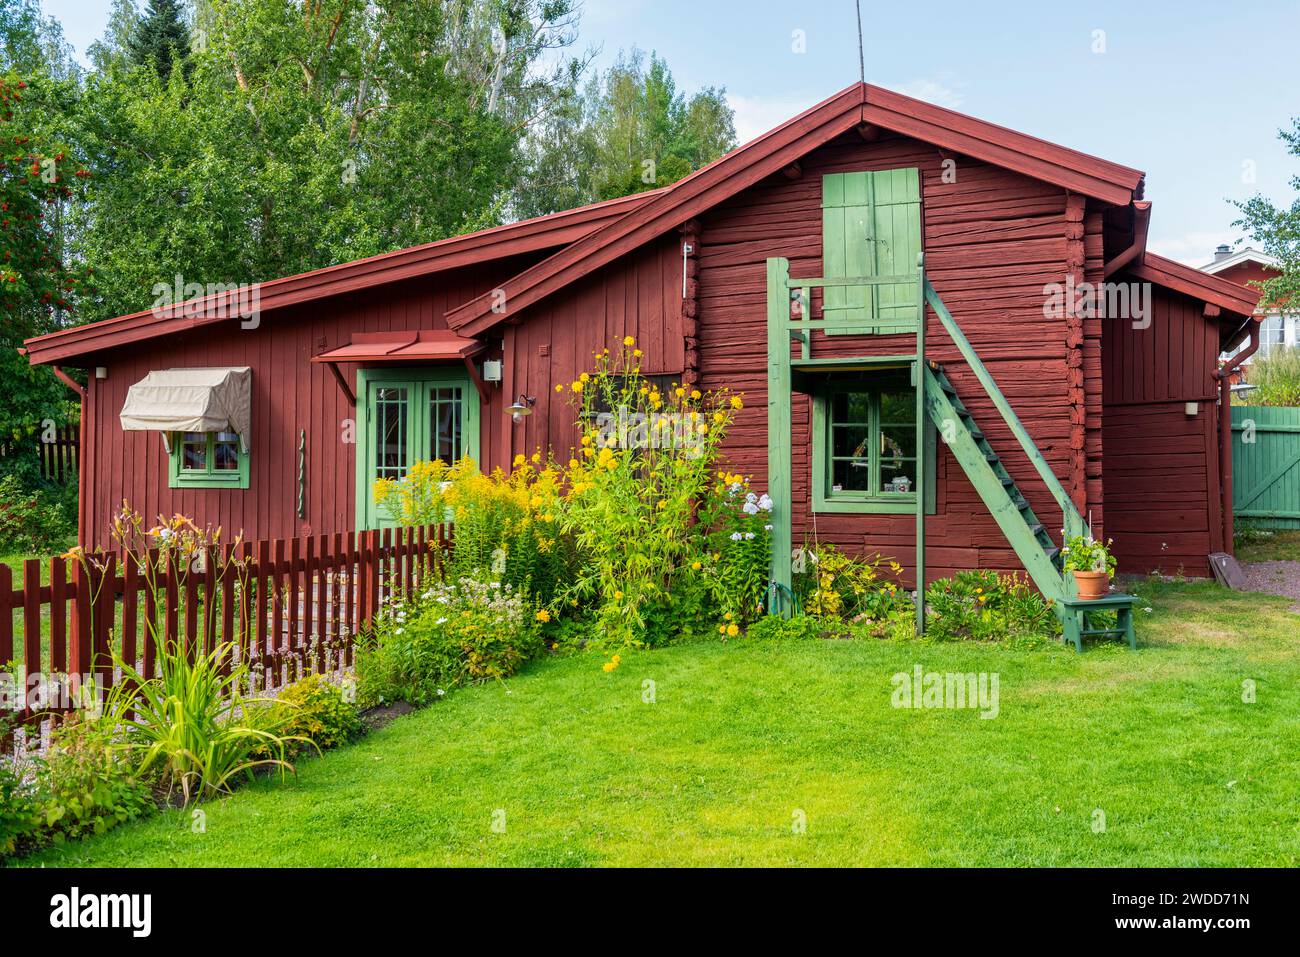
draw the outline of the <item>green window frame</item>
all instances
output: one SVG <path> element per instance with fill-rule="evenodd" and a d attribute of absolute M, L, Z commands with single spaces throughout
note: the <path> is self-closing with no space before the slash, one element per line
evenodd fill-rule
<path fill-rule="evenodd" d="M 814 512 L 852 513 L 915 514 L 917 486 L 915 449 L 910 457 L 892 436 L 915 435 L 915 388 L 905 376 L 878 374 L 828 380 L 813 392 L 813 424 L 812 479 Z M 924 430 L 924 475 L 919 483 L 927 514 L 936 513 L 936 429 L 927 418 Z M 891 471 L 907 474 L 913 485 L 909 492 L 890 491 L 885 476 Z M 851 468 L 865 477 L 862 488 L 850 489 L 842 485 Z M 902 396 L 892 412 L 886 408 L 886 395 Z M 890 442 L 895 442 L 893 455 L 889 453 Z M 835 488 L 838 475 L 841 487 Z"/>
<path fill-rule="evenodd" d="M 173 488 L 244 489 L 249 488 L 249 453 L 244 450 L 238 435 L 230 432 L 172 432 L 169 439 L 170 450 L 169 487 Z"/>
<path fill-rule="evenodd" d="M 376 477 L 401 478 L 413 462 L 469 456 L 480 462 L 480 396 L 464 368 L 438 367 L 416 368 L 388 367 L 358 370 L 357 387 L 356 522 L 359 530 L 392 527 L 394 523 L 374 502 L 373 484 Z"/>

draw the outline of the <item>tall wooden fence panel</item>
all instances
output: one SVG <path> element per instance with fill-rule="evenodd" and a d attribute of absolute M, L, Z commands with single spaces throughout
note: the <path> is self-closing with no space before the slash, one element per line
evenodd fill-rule
<path fill-rule="evenodd" d="M 39 720 L 76 705 L 66 689 L 78 687 L 83 676 L 94 674 L 101 690 L 122 679 L 114 661 L 120 659 L 145 677 L 156 676 L 159 645 L 184 647 L 192 653 L 210 651 L 222 642 L 235 646 L 231 663 L 249 666 L 255 688 L 274 688 L 303 674 L 329 672 L 353 663 L 356 638 L 384 604 L 420 589 L 433 569 L 437 550 L 447 545 L 443 528 L 433 526 L 229 545 L 183 562 L 153 552 L 143 561 L 114 553 L 27 560 L 19 573 L 0 563 L 0 671 L 8 670 L 6 703 L 21 723 Z"/>
<path fill-rule="evenodd" d="M 47 479 L 64 484 L 77 481 L 79 464 L 79 425 L 74 423 L 57 427 L 47 438 L 43 430 L 36 438 L 36 449 L 41 473 Z M 0 459 L 13 454 L 20 446 L 12 441 L 0 444 Z"/>
<path fill-rule="evenodd" d="M 1232 408 L 1233 454 L 1233 512 L 1238 522 L 1246 520 L 1265 527 L 1280 528 L 1300 528 L 1300 408 L 1236 406 Z"/>

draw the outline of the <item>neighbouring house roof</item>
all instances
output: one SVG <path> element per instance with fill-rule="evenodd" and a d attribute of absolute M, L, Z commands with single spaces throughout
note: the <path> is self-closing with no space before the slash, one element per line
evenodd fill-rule
<path fill-rule="evenodd" d="M 1141 197 L 1144 176 L 1142 172 L 868 84 L 857 83 L 688 176 L 651 200 L 507 281 L 495 295 L 485 295 L 446 313 L 448 326 L 467 335 L 477 335 L 580 278 L 783 169 L 817 147 L 857 127 L 875 127 L 906 135 L 1109 203 L 1125 205 Z M 504 300 L 505 310 L 492 307 Z"/>
<path fill-rule="evenodd" d="M 1213 275 L 1148 251 L 1140 260 L 1127 267 L 1127 272 L 1134 277 L 1185 294 L 1243 319 L 1254 315 L 1260 296 L 1260 291 Z"/>
<path fill-rule="evenodd" d="M 619 198 L 296 275 L 256 284 L 259 311 L 266 311 L 502 258 L 566 245 L 652 199 L 663 189 Z M 235 293 L 225 293 L 74 327 L 28 340 L 25 344 L 32 364 L 57 363 L 98 351 L 228 319 L 235 315 Z"/>
<path fill-rule="evenodd" d="M 460 336 L 447 330 L 420 330 L 373 333 L 354 333 L 348 344 L 313 357 L 311 361 L 321 363 L 429 361 L 436 360 L 461 360 L 474 355 L 486 348 L 486 344 L 479 340 Z"/>
<path fill-rule="evenodd" d="M 1216 274 L 1246 262 L 1253 262 L 1267 267 L 1280 268 L 1280 261 L 1265 252 L 1248 247 L 1239 251 L 1216 261 L 1211 262 L 1200 268 L 1204 272 L 1211 274 Z"/>

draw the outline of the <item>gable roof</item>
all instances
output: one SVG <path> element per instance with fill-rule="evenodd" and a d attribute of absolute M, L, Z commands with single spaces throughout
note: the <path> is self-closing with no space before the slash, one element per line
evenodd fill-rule
<path fill-rule="evenodd" d="M 662 189 L 611 200 L 459 236 L 257 284 L 258 308 L 262 312 L 498 259 L 569 244 L 653 199 Z M 155 310 L 148 310 L 65 329 L 25 341 L 31 364 L 54 363 L 98 351 L 228 319 L 235 315 L 237 294 L 221 293 Z"/>
<path fill-rule="evenodd" d="M 1280 269 L 1280 262 L 1274 257 L 1250 246 L 1230 255 L 1202 266 L 1201 271 L 1212 274 L 1216 274 L 1245 262 L 1253 262 L 1259 265 L 1276 269 Z"/>
<path fill-rule="evenodd" d="M 1254 314 L 1261 295 L 1260 291 L 1207 273 L 1148 251 L 1141 260 L 1127 267 L 1127 272 L 1134 277 L 1187 295 L 1243 318 Z"/>
<path fill-rule="evenodd" d="M 857 83 L 676 183 L 650 201 L 509 280 L 502 287 L 506 309 L 493 311 L 501 296 L 485 295 L 446 313 L 448 326 L 464 335 L 478 335 L 552 293 L 777 172 L 819 146 L 864 123 L 907 135 L 1110 203 L 1125 205 L 1140 197 L 1144 173 L 868 84 Z"/>

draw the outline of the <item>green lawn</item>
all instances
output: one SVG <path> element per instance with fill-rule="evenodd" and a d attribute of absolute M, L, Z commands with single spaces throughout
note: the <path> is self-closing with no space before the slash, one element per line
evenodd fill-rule
<path fill-rule="evenodd" d="M 542 865 L 1296 865 L 1300 860 L 1300 817 L 1295 760 L 1300 744 L 1298 618 L 1281 598 L 1225 592 L 1210 584 L 1146 583 L 1137 589 L 1155 610 L 1141 615 L 1139 652 L 1109 644 L 1073 651 L 861 641 L 730 641 L 632 653 L 609 675 L 596 654 L 541 661 L 510 682 L 457 691 L 439 705 L 395 721 L 354 746 L 302 763 L 297 781 L 257 783 L 206 807 L 206 833 L 192 833 L 190 813 L 170 812 L 31 859 L 26 864 L 131 866 Z M 891 676 L 921 663 L 927 671 L 997 672 L 1001 713 L 990 721 L 969 710 L 901 710 L 891 707 Z M 1244 680 L 1256 681 L 1257 702 L 1242 701 Z M 656 703 L 642 701 L 645 680 L 655 681 Z M 791 826 L 802 813 L 807 831 Z"/>
<path fill-rule="evenodd" d="M 1240 562 L 1279 561 L 1300 561 L 1300 530 L 1276 530 L 1266 538 L 1244 542 L 1235 549 L 1236 556 Z"/>

